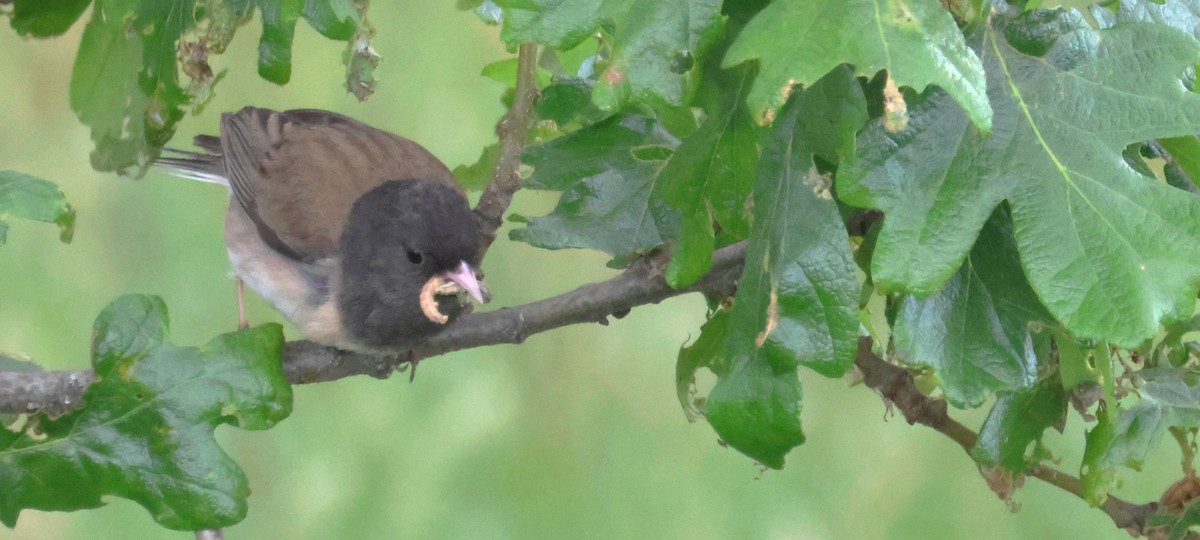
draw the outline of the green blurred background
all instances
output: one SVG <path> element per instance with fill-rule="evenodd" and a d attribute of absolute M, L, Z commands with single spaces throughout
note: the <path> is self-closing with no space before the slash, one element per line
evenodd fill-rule
<path fill-rule="evenodd" d="M 575 327 L 533 337 L 527 343 L 461 352 L 424 363 L 414 384 L 403 375 L 384 381 L 360 378 L 297 388 L 293 417 L 266 433 L 218 429 L 220 440 L 247 471 L 253 491 L 247 520 L 226 530 L 226 538 L 789 538 L 1128 538 L 1103 513 L 1046 484 L 1032 481 L 1015 496 L 1022 510 L 1014 515 L 987 487 L 968 457 L 941 435 L 891 416 L 871 389 L 804 371 L 806 444 L 790 454 L 786 470 L 764 472 L 750 460 L 722 446 L 706 423 L 688 424 L 674 396 L 674 360 L 679 346 L 697 333 L 705 312 L 701 298 L 688 297 L 638 309 L 613 325 Z M 170 307 L 174 342 L 193 346 L 235 326 L 235 303 L 220 230 L 227 198 L 224 189 L 152 173 L 138 182 L 89 169 L 90 135 L 69 110 L 67 90 L 82 23 L 66 36 L 50 41 L 23 41 L 10 30 L 0 30 L 0 166 L 57 181 L 79 212 L 75 242 L 60 245 L 53 225 L 15 223 L 0 254 L 0 351 L 25 354 L 51 369 L 85 368 L 92 319 L 109 300 L 128 291 L 161 295 Z M 376 96 L 361 105 L 342 90 L 341 44 L 326 41 L 302 22 L 297 27 L 292 84 L 278 88 L 255 75 L 258 22 L 248 25 L 214 66 L 230 70 L 204 114 L 184 120 L 173 144 L 185 147 L 196 133 L 216 133 L 219 113 L 250 104 L 274 108 L 318 107 L 342 112 L 422 142 L 451 166 L 472 161 L 493 137 L 503 87 L 477 75 L 484 65 L 509 56 L 492 29 L 447 1 L 374 2 L 370 16 L 380 32 L 374 45 L 383 57 Z M 502 239 L 483 265 L 499 306 L 522 304 L 613 275 L 596 252 L 546 252 Z M 0 528 L 0 539 L 107 538 L 188 538 L 191 534 L 160 529 L 137 504 L 114 498 L 102 509 L 67 514 L 25 511 L 14 531 Z M 1156 498 L 1178 473 L 1178 451 L 1165 443 L 1141 475 L 1131 476 L 1119 495 L 1138 503 Z M 1078 470 L 1084 426 L 1074 417 L 1065 434 L 1047 437 L 1064 470 Z M 523 191 L 513 210 L 536 215 L 553 208 L 553 197 Z M 255 296 L 249 313 L 254 323 L 281 319 Z M 975 427 L 983 420 L 983 411 L 956 414 Z"/>

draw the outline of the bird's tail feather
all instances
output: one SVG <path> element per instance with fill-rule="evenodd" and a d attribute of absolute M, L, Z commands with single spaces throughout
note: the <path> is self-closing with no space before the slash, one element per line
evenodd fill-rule
<path fill-rule="evenodd" d="M 169 148 L 163 148 L 163 154 L 154 160 L 154 165 L 161 167 L 171 174 L 189 179 L 228 186 L 229 182 L 225 175 L 220 154 L 187 151 Z M 220 152 L 219 138 L 204 135 L 196 137 L 195 143 L 206 150 Z"/>

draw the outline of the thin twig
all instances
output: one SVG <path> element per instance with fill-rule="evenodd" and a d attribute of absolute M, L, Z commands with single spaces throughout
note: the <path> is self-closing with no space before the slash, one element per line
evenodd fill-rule
<path fill-rule="evenodd" d="M 499 152 L 491 180 L 485 189 L 475 209 L 482 225 L 479 253 L 480 260 L 496 238 L 496 232 L 502 224 L 504 215 L 521 183 L 521 179 L 518 172 L 530 124 L 533 118 L 533 108 L 539 93 L 536 80 L 536 44 L 526 43 L 518 47 L 518 70 L 513 103 L 509 110 L 497 126 L 497 133 L 499 137 Z"/>

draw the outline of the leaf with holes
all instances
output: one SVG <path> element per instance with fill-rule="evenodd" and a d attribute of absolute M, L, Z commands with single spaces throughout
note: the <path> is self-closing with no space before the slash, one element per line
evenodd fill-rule
<path fill-rule="evenodd" d="M 70 106 L 83 123 L 89 126 L 95 148 L 90 158 L 95 169 L 141 175 L 162 146 L 171 139 L 186 107 L 202 107 L 220 76 L 214 77 L 207 56 L 223 51 L 239 27 L 248 21 L 256 6 L 262 10 L 263 31 L 259 48 L 259 70 L 261 77 L 281 85 L 289 80 L 291 71 L 291 50 L 296 21 L 303 17 L 328 38 L 352 41 L 370 32 L 361 10 L 366 7 L 351 0 L 256 0 L 252 2 L 198 2 L 194 0 L 97 0 L 80 42 L 70 84 Z M 346 55 L 348 85 L 353 91 L 369 93 L 370 62 L 377 58 L 364 39 Z M 180 84 L 179 72 L 192 76 L 192 85 L 186 89 Z M 51 29 L 59 27 L 63 21 L 46 21 Z"/>
<path fill-rule="evenodd" d="M 1050 22 L 1045 11 L 1023 14 L 994 9 L 990 22 L 976 37 L 989 78 L 989 94 L 995 113 L 991 136 L 981 133 L 943 91 L 932 92 L 910 102 L 910 123 L 904 131 L 889 135 L 878 123 L 867 128 L 859 140 L 858 161 L 838 172 L 839 195 L 849 204 L 883 209 L 886 215 L 872 263 L 872 278 L 882 291 L 906 291 L 923 298 L 936 294 L 959 266 L 989 215 L 1001 200 L 1009 200 L 1022 265 L 1034 290 L 1049 312 L 1078 338 L 1108 340 L 1132 348 L 1155 333 L 1161 320 L 1190 317 L 1200 277 L 1200 197 L 1149 180 L 1126 165 L 1121 152 L 1131 142 L 1200 132 L 1200 97 L 1186 91 L 1178 80 L 1182 72 L 1200 60 L 1200 44 L 1183 32 L 1158 24 L 1130 23 L 1099 31 L 1090 27 L 1076 11 L 1054 12 Z M 1036 33 L 1045 41 L 1050 30 L 1055 38 L 1043 56 L 1029 56 L 1010 45 L 1007 36 L 1024 39 Z"/>
<path fill-rule="evenodd" d="M 84 392 L 84 406 L 54 420 L 39 415 L 21 431 L 0 430 L 0 480 L 6 488 L 0 492 L 0 521 L 14 527 L 21 509 L 71 510 L 100 507 L 104 496 L 113 495 L 133 500 L 146 508 L 157 523 L 172 529 L 191 530 L 232 525 L 244 518 L 249 490 L 245 474 L 215 442 L 213 430 L 223 423 L 254 430 L 268 429 L 289 415 L 292 404 L 292 391 L 284 376 L 281 363 L 283 340 L 280 326 L 272 324 L 219 336 L 201 348 L 179 347 L 166 343 L 168 323 L 165 305 L 156 297 L 130 295 L 114 301 L 96 318 L 92 348 L 93 367 L 99 379 Z"/>
<path fill-rule="evenodd" d="M 1015 474 L 1021 474 L 1037 464 L 1044 456 L 1040 446 L 1045 429 L 1054 428 L 1061 432 L 1066 419 L 1067 406 L 1066 396 L 1057 376 L 1050 376 L 1031 388 L 1001 395 L 986 418 L 971 454 L 980 464 L 993 467 L 999 466 Z"/>
<path fill-rule="evenodd" d="M 608 67 L 599 75 L 594 96 L 610 93 L 619 97 L 607 106 L 619 111 L 625 97 L 642 103 L 665 103 L 678 106 L 689 102 L 699 76 L 698 65 L 725 32 L 720 0 L 633 0 L 623 19 L 619 20 L 614 31 L 612 59 Z"/>
<path fill-rule="evenodd" d="M 1140 470 L 1147 457 L 1171 427 L 1188 430 L 1200 427 L 1200 373 L 1170 368 L 1149 368 L 1138 373 L 1137 402 L 1126 408 L 1109 407 L 1098 411 L 1099 424 L 1088 434 L 1081 478 L 1085 489 L 1085 498 L 1092 504 L 1103 502 L 1108 492 L 1117 485 L 1117 472 L 1122 467 Z"/>
<path fill-rule="evenodd" d="M 1143 382 L 1138 388 L 1137 393 L 1140 398 L 1136 404 L 1121 411 L 1116 423 L 1115 436 L 1105 452 L 1105 462 L 1110 465 L 1140 469 L 1150 452 L 1162 438 L 1168 427 L 1187 429 L 1200 427 L 1200 384 L 1196 380 L 1196 374 L 1166 368 L 1147 369 L 1140 373 Z"/>
<path fill-rule="evenodd" d="M 139 175 L 160 147 L 170 139 L 189 99 L 179 84 L 176 65 L 176 44 L 185 31 L 196 25 L 192 2 L 184 0 L 157 2 L 98 2 L 83 32 L 70 83 L 70 105 L 82 122 L 90 127 L 95 148 L 91 156 L 92 167 L 101 171 L 132 171 Z"/>

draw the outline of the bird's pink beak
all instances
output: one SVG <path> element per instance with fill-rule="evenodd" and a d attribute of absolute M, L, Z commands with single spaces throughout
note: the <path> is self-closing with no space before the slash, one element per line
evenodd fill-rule
<path fill-rule="evenodd" d="M 468 292 L 472 298 L 481 304 L 486 303 L 481 288 L 480 284 L 472 268 L 464 260 L 454 269 L 441 274 L 447 279 L 454 282 Z"/>

